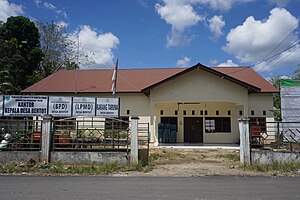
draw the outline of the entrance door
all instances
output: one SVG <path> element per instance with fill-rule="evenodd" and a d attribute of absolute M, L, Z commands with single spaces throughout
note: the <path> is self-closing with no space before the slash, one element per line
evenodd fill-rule
<path fill-rule="evenodd" d="M 203 143 L 203 118 L 199 117 L 185 117 L 184 120 L 184 142 L 189 143 Z"/>

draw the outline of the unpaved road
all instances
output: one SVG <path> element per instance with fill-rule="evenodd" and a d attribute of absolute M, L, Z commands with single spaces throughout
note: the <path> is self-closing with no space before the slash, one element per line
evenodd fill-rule
<path fill-rule="evenodd" d="M 202 176 L 232 176 L 236 175 L 241 176 L 300 176 L 300 168 L 298 171 L 286 173 L 270 171 L 268 172 L 260 172 L 247 170 L 240 167 L 239 155 L 239 151 L 233 150 L 215 149 L 217 150 L 181 149 L 151 149 L 150 154 L 151 154 L 150 165 L 149 169 L 145 172 L 128 172 L 118 173 L 114 176 L 158 176 L 179 177 Z"/>

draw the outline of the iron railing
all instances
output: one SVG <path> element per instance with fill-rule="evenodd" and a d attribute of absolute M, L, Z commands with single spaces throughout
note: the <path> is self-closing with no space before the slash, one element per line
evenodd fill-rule
<path fill-rule="evenodd" d="M 42 123 L 40 120 L 24 119 L 17 120 L 15 119 L 1 119 L 0 122 L 0 150 L 3 151 L 27 151 L 25 150 L 33 151 L 37 151 L 41 149 L 41 140 L 42 134 L 41 136 L 42 128 Z"/>
<path fill-rule="evenodd" d="M 52 131 L 53 139 L 53 150 L 75 150 L 86 151 L 109 150 L 128 150 L 129 140 L 129 125 L 128 121 L 126 121 L 115 119 L 110 121 L 104 120 L 87 120 L 71 119 L 66 120 L 62 119 L 63 120 L 53 120 L 53 127 Z"/>
<path fill-rule="evenodd" d="M 258 122 L 251 122 L 249 127 L 250 133 L 250 140 L 251 148 L 258 148 L 283 149 L 289 151 L 300 151 L 300 122 L 262 122 L 264 123 Z"/>

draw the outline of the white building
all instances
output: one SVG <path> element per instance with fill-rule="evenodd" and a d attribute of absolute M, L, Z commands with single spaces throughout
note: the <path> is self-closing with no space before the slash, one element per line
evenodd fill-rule
<path fill-rule="evenodd" d="M 165 143 L 169 142 L 184 143 L 235 143 L 239 142 L 238 119 L 242 117 L 248 117 L 252 120 L 259 120 L 262 125 L 267 121 L 273 121 L 273 94 L 279 91 L 257 73 L 251 67 L 219 67 L 211 68 L 198 64 L 189 68 L 118 69 L 116 96 L 120 98 L 120 117 L 140 116 L 140 121 L 150 123 L 151 142 L 157 141 Z M 111 77 L 114 70 L 63 70 L 49 76 L 39 82 L 24 90 L 23 93 L 41 95 L 72 96 L 79 96 L 108 97 L 112 96 L 111 90 L 112 82 Z"/>

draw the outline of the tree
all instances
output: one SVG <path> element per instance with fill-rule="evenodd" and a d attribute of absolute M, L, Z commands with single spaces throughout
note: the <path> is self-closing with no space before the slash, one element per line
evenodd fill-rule
<path fill-rule="evenodd" d="M 65 68 L 65 64 L 69 62 L 70 58 L 72 55 L 72 50 L 74 43 L 70 40 L 68 38 L 66 34 L 66 27 L 56 24 L 52 21 L 51 23 L 45 22 L 38 22 L 37 24 L 40 34 L 41 48 L 44 54 L 44 58 L 41 64 L 41 74 L 45 77 L 57 71 L 57 70 Z"/>
<path fill-rule="evenodd" d="M 34 76 L 35 72 L 39 70 L 40 62 L 42 60 L 43 54 L 40 48 L 39 33 L 37 28 L 34 23 L 29 20 L 29 19 L 22 16 L 18 16 L 16 17 L 9 17 L 6 23 L 0 23 L 0 71 L 6 71 L 6 76 L 11 77 L 10 82 L 15 89 L 15 93 L 19 92 L 32 84 L 30 77 Z"/>
<path fill-rule="evenodd" d="M 274 94 L 273 99 L 273 105 L 276 110 L 275 110 L 274 114 L 275 120 L 280 121 L 281 119 L 280 108 L 281 110 L 281 102 L 280 95 L 278 94 Z M 280 75 L 276 74 L 278 75 L 273 75 L 270 80 L 269 80 L 272 85 L 279 89 L 280 87 L 280 83 L 281 75 Z"/>
<path fill-rule="evenodd" d="M 93 64 L 93 61 L 82 51 L 78 50 L 78 43 L 70 38 L 66 31 L 66 27 L 53 22 L 38 22 L 37 24 L 40 34 L 41 48 L 44 54 L 44 58 L 41 64 L 41 74 L 45 77 L 61 69 L 68 69 L 66 70 L 74 69 L 79 69 L 79 64 L 83 66 Z"/>
<path fill-rule="evenodd" d="M 299 80 L 300 80 L 300 69 L 299 67 L 296 71 L 295 69 L 294 75 L 294 79 Z M 300 66 L 300 64 L 297 65 Z"/>

